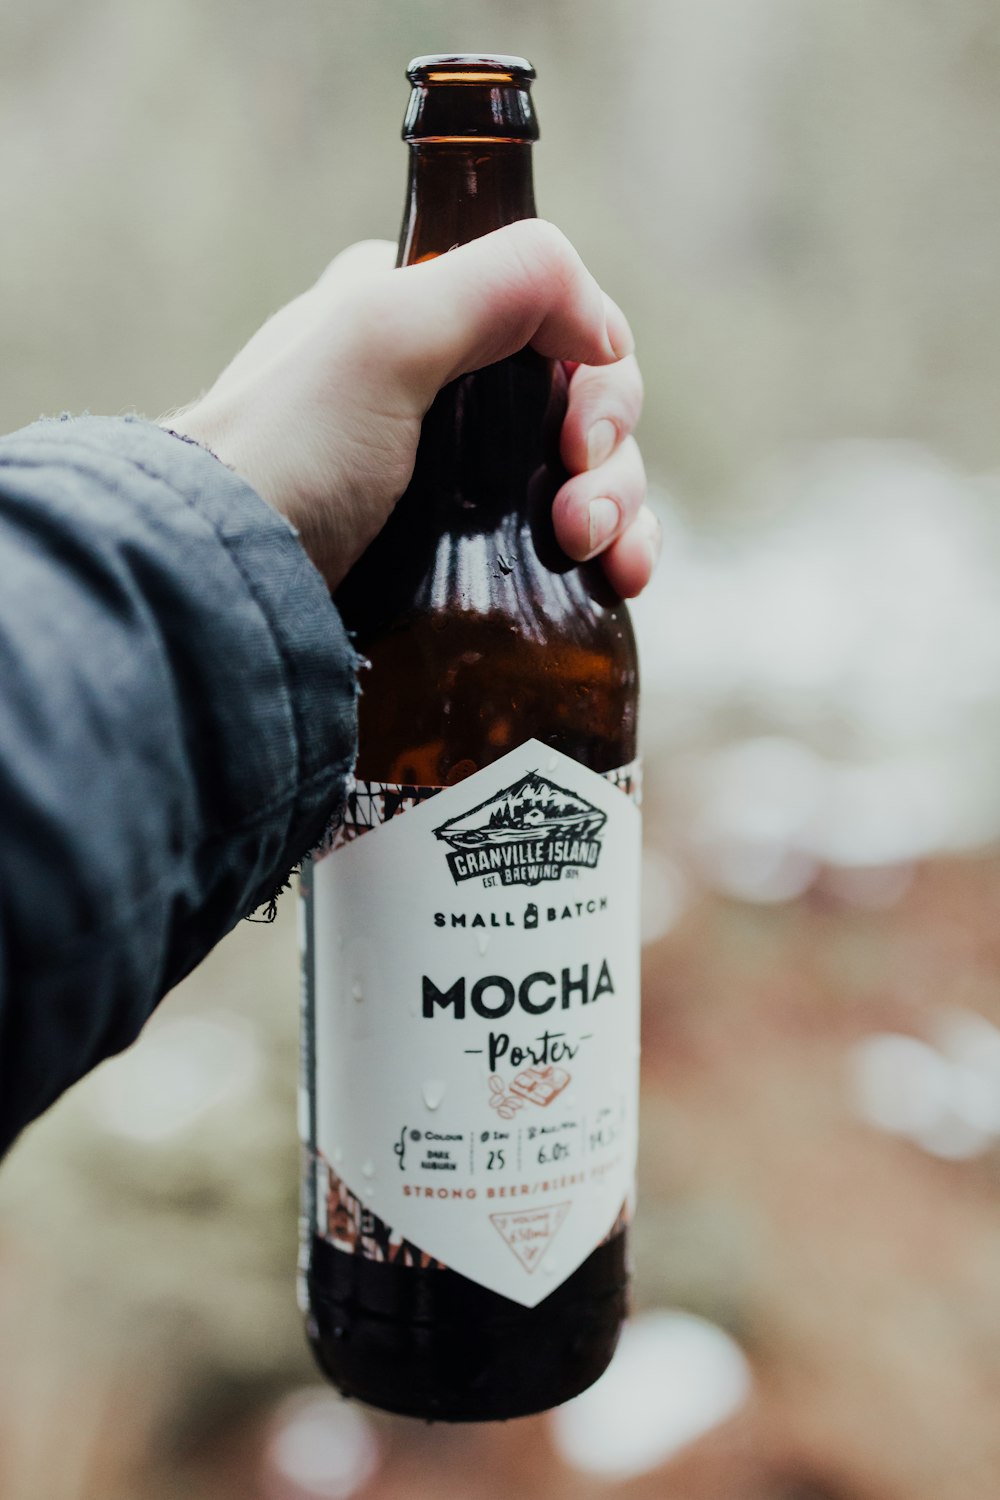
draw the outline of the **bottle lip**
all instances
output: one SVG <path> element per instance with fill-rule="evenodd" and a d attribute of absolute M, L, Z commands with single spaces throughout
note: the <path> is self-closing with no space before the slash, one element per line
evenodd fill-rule
<path fill-rule="evenodd" d="M 415 58 L 407 69 L 412 88 L 402 132 L 403 139 L 412 145 L 451 142 L 468 144 L 477 141 L 504 144 L 530 143 L 538 139 L 538 125 L 534 112 L 530 85 L 536 73 L 526 59 L 503 55 L 443 54 Z"/>
<path fill-rule="evenodd" d="M 490 83 L 528 86 L 536 76 L 535 70 L 526 58 L 499 54 L 437 54 L 417 57 L 411 60 L 406 71 L 408 79 L 415 85 L 427 86 L 440 83 L 453 85 L 465 83 L 475 85 Z"/>

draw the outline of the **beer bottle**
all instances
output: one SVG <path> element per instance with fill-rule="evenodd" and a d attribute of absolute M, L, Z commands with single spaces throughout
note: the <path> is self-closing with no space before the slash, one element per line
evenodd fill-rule
<path fill-rule="evenodd" d="M 301 1289 L 310 1341 L 322 1370 L 347 1394 L 396 1413 L 457 1421 L 509 1418 L 552 1407 L 588 1387 L 610 1362 L 627 1304 L 627 1229 L 634 1168 L 638 1029 L 636 653 L 627 611 L 594 563 L 575 565 L 555 545 L 550 504 L 563 478 L 557 453 L 566 388 L 564 369 L 528 350 L 450 383 L 425 417 L 413 479 L 384 530 L 338 589 L 335 600 L 363 658 L 356 782 L 343 820 L 303 871 L 305 1192 Z M 536 128 L 529 63 L 515 57 L 440 56 L 415 59 L 403 132 L 411 159 L 399 263 L 414 264 L 535 212 L 530 163 Z"/>

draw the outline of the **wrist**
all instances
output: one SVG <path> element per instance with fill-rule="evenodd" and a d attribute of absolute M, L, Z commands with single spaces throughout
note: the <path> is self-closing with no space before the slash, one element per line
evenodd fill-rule
<path fill-rule="evenodd" d="M 160 418 L 155 425 L 159 426 L 162 430 L 181 441 L 201 448 L 226 467 L 232 472 L 236 472 L 233 465 L 226 463 L 209 443 L 187 431 L 182 424 L 182 415 Z"/>

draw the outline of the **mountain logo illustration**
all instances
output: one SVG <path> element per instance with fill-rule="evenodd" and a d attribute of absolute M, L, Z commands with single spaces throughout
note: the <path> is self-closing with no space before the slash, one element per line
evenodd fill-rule
<path fill-rule="evenodd" d="M 560 879 L 565 868 L 596 868 L 600 854 L 602 833 L 608 815 L 574 793 L 532 771 L 485 801 L 434 829 L 435 836 L 451 847 L 447 860 L 456 884 L 474 878 L 498 875 L 503 885 L 536 885 L 544 881 Z"/>

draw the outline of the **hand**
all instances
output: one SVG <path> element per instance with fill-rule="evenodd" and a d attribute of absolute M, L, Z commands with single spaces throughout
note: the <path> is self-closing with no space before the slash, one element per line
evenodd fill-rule
<path fill-rule="evenodd" d="M 643 397 L 629 324 L 601 290 L 563 234 L 545 221 L 527 219 L 421 264 L 396 270 L 389 242 L 360 242 L 336 257 L 314 286 L 265 322 L 202 398 L 162 423 L 206 445 L 290 520 L 332 590 L 386 521 L 412 474 L 421 421 L 440 388 L 459 375 L 486 366 L 530 344 L 545 356 L 567 362 L 571 377 L 560 451 L 571 476 L 555 497 L 553 514 L 556 536 L 566 553 L 577 561 L 600 554 L 610 583 L 624 598 L 638 594 L 649 580 L 659 549 L 659 525 L 644 503 L 646 474 L 632 433 Z"/>

